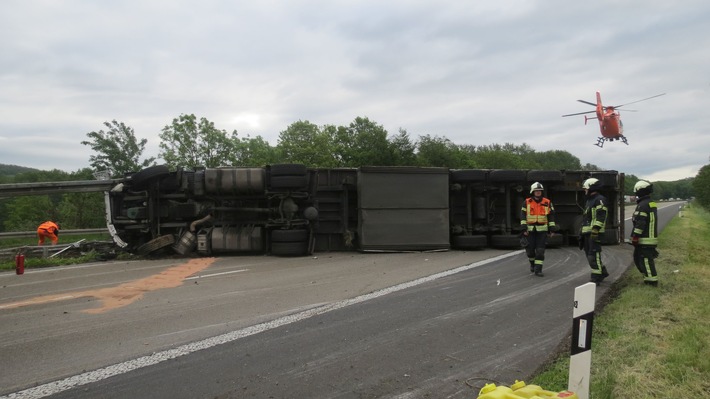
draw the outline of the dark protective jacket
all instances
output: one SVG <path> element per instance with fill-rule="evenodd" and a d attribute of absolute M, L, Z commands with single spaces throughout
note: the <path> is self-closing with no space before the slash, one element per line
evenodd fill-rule
<path fill-rule="evenodd" d="M 588 195 L 584 212 L 583 217 L 581 233 L 583 234 L 587 234 L 591 233 L 593 228 L 597 228 L 601 234 L 605 231 L 606 220 L 608 211 L 606 197 L 597 192 L 593 192 Z"/>
<path fill-rule="evenodd" d="M 651 200 L 650 195 L 637 198 L 637 206 L 633 214 L 632 220 L 633 226 L 632 237 L 636 236 L 640 245 L 656 246 L 658 244 L 657 221 L 657 204 Z"/>
<path fill-rule="evenodd" d="M 548 231 L 548 227 L 555 227 L 554 215 L 555 215 L 554 207 L 548 198 L 542 197 L 540 201 L 536 201 L 533 196 L 526 199 L 521 210 L 520 222 L 522 226 L 527 226 L 527 231 Z"/>

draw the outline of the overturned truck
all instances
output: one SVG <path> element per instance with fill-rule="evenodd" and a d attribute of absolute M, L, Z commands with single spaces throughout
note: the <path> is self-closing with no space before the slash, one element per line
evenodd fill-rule
<path fill-rule="evenodd" d="M 185 255 L 193 253 L 208 256 L 224 253 L 260 253 L 281 256 L 302 256 L 324 251 L 420 251 L 456 249 L 519 248 L 520 210 L 533 182 L 541 182 L 555 207 L 559 233 L 551 238 L 549 245 L 558 246 L 576 244 L 585 200 L 581 184 L 587 177 L 596 177 L 604 186 L 602 192 L 609 200 L 609 215 L 602 243 L 617 244 L 623 235 L 623 175 L 615 171 L 495 170 L 408 167 L 308 168 L 299 164 L 274 164 L 262 168 L 230 167 L 169 170 L 165 165 L 152 166 L 117 180 L 106 194 L 107 224 L 116 244 L 130 252 L 144 255 L 174 253 Z"/>

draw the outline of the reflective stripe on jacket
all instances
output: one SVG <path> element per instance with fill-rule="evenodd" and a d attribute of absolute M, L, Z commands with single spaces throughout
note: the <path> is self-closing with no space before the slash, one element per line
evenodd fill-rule
<path fill-rule="evenodd" d="M 555 226 L 554 215 L 554 207 L 549 199 L 544 197 L 538 202 L 532 197 L 525 200 L 524 206 L 522 207 L 520 221 L 521 225 L 527 225 L 527 231 L 547 231 L 549 227 Z"/>
<path fill-rule="evenodd" d="M 602 234 L 605 230 L 606 221 L 608 210 L 606 206 L 606 198 L 602 195 L 598 193 L 595 193 L 587 199 L 586 205 L 583 216 L 583 220 L 581 232 L 582 234 L 589 233 L 595 228 Z"/>
<path fill-rule="evenodd" d="M 645 196 L 637 199 L 637 205 L 632 218 L 633 227 L 632 236 L 639 236 L 639 245 L 648 245 L 655 246 L 658 244 L 657 229 L 657 204 L 649 198 L 651 196 Z"/>

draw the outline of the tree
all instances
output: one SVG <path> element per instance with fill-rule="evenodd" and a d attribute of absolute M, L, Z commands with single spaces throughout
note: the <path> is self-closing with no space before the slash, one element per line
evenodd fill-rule
<path fill-rule="evenodd" d="M 530 155 L 529 157 L 530 152 L 524 148 L 518 148 L 511 144 L 507 144 L 504 146 L 497 144 L 486 146 L 480 146 L 475 149 L 474 157 L 479 168 L 492 169 L 537 169 L 538 165 L 534 161 Z"/>
<path fill-rule="evenodd" d="M 130 172 L 137 171 L 154 163 L 155 158 L 148 158 L 140 161 L 148 139 L 142 139 L 138 141 L 132 128 L 125 125 L 114 120 L 111 122 L 103 122 L 108 129 L 105 133 L 103 130 L 88 132 L 87 135 L 91 140 L 81 142 L 81 144 L 90 146 L 97 154 L 89 157 L 90 166 L 97 171 L 108 171 L 111 176 L 118 176 Z"/>
<path fill-rule="evenodd" d="M 710 210 L 710 164 L 704 166 L 700 169 L 693 182 L 693 187 L 695 196 L 698 203 L 704 208 Z"/>
<path fill-rule="evenodd" d="M 41 195 L 37 196 L 28 196 L 16 197 L 8 200 L 6 204 L 6 210 L 7 214 L 3 219 L 4 228 L 8 231 L 32 231 L 36 229 L 38 225 L 47 220 L 59 220 L 58 204 L 54 203 L 49 195 Z"/>
<path fill-rule="evenodd" d="M 385 166 L 394 165 L 394 153 L 391 145 L 387 137 L 387 131 L 381 126 L 372 121 L 367 118 L 358 117 L 347 127 L 338 127 L 335 137 L 335 150 L 342 163 L 342 166 L 358 167 L 361 166 Z"/>
<path fill-rule="evenodd" d="M 216 167 L 225 165 L 229 163 L 230 156 L 237 147 L 237 133 L 235 129 L 230 135 L 226 131 L 215 128 L 214 124 L 203 117 L 198 122 L 195 114 L 183 115 L 173 119 L 172 125 L 167 125 L 162 129 L 159 156 L 171 167 L 185 167 L 189 168 L 206 167 Z"/>
<path fill-rule="evenodd" d="M 406 130 L 400 128 L 399 134 L 389 139 L 389 143 L 392 150 L 393 160 L 393 165 L 398 166 L 412 166 L 416 164 L 416 143 L 412 142 Z"/>
<path fill-rule="evenodd" d="M 418 144 L 417 162 L 419 166 L 432 167 L 464 168 L 469 166 L 466 162 L 466 154 L 463 153 L 460 148 L 448 139 L 444 137 L 426 135 L 420 137 Z"/>
<path fill-rule="evenodd" d="M 332 126 L 327 126 L 320 128 L 316 125 L 308 121 L 299 121 L 293 123 L 280 133 L 276 149 L 282 163 L 301 163 L 309 167 L 331 167 L 338 166 L 337 160 L 333 154 L 333 149 L 332 134 L 335 128 Z"/>
<path fill-rule="evenodd" d="M 253 138 L 248 137 L 240 140 L 238 139 L 235 140 L 235 149 L 229 157 L 232 166 L 249 166 L 256 167 L 279 162 L 278 161 L 275 148 L 270 146 L 268 142 L 260 136 Z"/>
<path fill-rule="evenodd" d="M 533 156 L 537 164 L 537 168 L 541 169 L 558 170 L 579 170 L 582 168 L 580 160 L 569 152 L 561 150 L 552 150 L 539 153 L 534 153 Z"/>

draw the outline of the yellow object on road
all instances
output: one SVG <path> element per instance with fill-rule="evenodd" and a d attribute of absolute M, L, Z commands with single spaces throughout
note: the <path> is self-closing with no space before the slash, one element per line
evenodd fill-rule
<path fill-rule="evenodd" d="M 516 381 L 511 387 L 497 386 L 494 384 L 487 384 L 480 390 L 478 399 L 537 399 L 554 398 L 579 399 L 575 393 L 569 391 L 555 392 L 545 390 L 536 385 L 527 385 L 522 381 Z"/>

